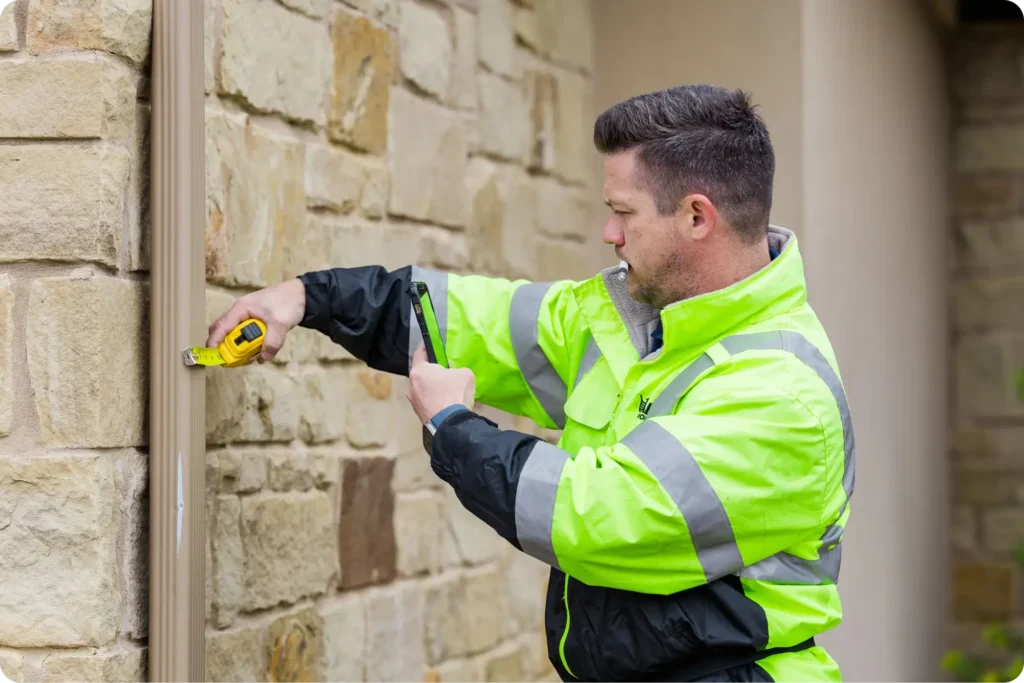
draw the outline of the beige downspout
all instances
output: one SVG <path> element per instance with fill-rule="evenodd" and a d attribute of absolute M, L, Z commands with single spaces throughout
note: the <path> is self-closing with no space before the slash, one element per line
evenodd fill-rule
<path fill-rule="evenodd" d="M 203 0 L 153 0 L 151 209 L 152 221 L 151 258 L 150 457 L 150 560 L 149 677 L 151 681 L 205 681 L 205 602 L 205 433 L 204 420 L 205 398 L 204 376 L 199 367 L 185 367 L 181 353 L 184 348 L 205 342 L 204 316 L 205 284 L 204 216 L 205 178 Z"/>

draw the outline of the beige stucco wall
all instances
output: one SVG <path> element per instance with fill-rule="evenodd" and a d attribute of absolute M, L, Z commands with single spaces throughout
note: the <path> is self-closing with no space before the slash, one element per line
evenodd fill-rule
<path fill-rule="evenodd" d="M 206 316 L 216 317 L 238 294 L 326 266 L 421 264 L 455 271 L 543 279 L 590 275 L 597 260 L 601 224 L 592 229 L 592 40 L 587 0 L 450 0 L 206 0 Z M 20 0 L 0 17 L 0 588 L 0 667 L 13 680 L 143 680 L 147 677 L 146 490 L 147 136 L 151 0 Z M 551 676 L 541 624 L 546 567 L 515 550 L 466 511 L 432 473 L 401 380 L 371 371 L 317 334 L 299 329 L 273 365 L 207 372 L 207 676 L 208 680 L 534 680 Z"/>
<path fill-rule="evenodd" d="M 803 245 L 811 300 L 830 333 L 841 366 L 854 417 L 858 450 L 856 487 L 840 583 L 846 621 L 821 640 L 838 659 L 848 680 L 927 680 L 938 675 L 946 596 L 945 465 L 947 373 L 946 292 L 948 105 L 943 82 L 945 62 L 929 19 L 915 0 L 799 1 L 756 3 L 738 0 L 711 3 L 698 0 L 646 0 L 642 15 L 616 0 L 595 0 L 596 100 L 603 105 L 638 92 L 688 82 L 708 82 L 747 89 L 761 106 L 778 153 L 774 222 L 795 228 Z M 705 31 L 713 32 L 714 41 L 695 39 Z"/>

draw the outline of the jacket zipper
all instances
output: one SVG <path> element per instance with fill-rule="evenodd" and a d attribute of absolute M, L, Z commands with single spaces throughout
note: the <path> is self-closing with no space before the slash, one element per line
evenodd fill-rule
<path fill-rule="evenodd" d="M 566 671 L 574 678 L 576 677 L 571 670 L 567 662 L 565 652 L 565 645 L 569 630 L 570 624 L 569 604 L 568 599 L 569 575 L 566 573 L 563 597 L 566 612 L 566 619 L 565 628 L 559 646 L 560 659 Z"/>

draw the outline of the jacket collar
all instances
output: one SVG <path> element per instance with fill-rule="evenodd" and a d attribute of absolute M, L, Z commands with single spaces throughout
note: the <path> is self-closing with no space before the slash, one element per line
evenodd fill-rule
<path fill-rule="evenodd" d="M 721 338 L 744 327 L 789 311 L 803 304 L 807 296 L 804 270 L 796 235 L 788 229 L 773 225 L 769 227 L 768 242 L 780 255 L 758 272 L 726 288 L 674 303 L 661 310 L 634 300 L 628 295 L 626 283 L 618 280 L 616 267 L 609 268 L 575 286 L 574 291 L 577 301 L 597 344 L 621 385 L 629 368 L 639 360 L 678 355 L 693 358 Z M 650 334 L 661 320 L 664 345 L 654 356 L 646 358 L 651 344 Z"/>

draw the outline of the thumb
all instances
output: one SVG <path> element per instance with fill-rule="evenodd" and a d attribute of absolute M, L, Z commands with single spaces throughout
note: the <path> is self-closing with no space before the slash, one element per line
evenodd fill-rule
<path fill-rule="evenodd" d="M 426 353 L 424 343 L 420 342 L 413 354 L 412 363 L 413 367 L 429 362 Z"/>

